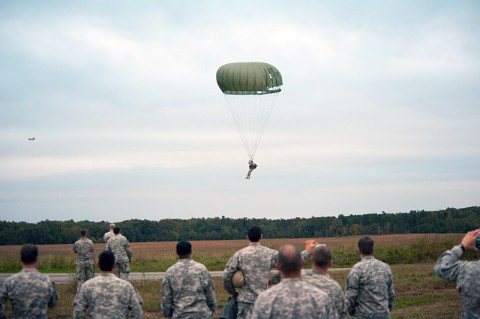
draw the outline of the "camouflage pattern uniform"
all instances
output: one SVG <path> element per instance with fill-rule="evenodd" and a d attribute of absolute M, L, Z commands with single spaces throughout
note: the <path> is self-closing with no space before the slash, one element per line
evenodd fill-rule
<path fill-rule="evenodd" d="M 109 239 L 106 245 L 106 250 L 110 250 L 114 254 L 115 258 L 116 264 L 114 271 L 115 275 L 120 278 L 127 280 L 130 272 L 129 262 L 131 261 L 132 256 L 132 252 L 129 241 L 126 238 L 126 237 L 118 233 Z"/>
<path fill-rule="evenodd" d="M 480 260 L 474 261 L 460 261 L 458 260 L 464 252 L 460 246 L 456 246 L 449 250 L 448 250 L 441 255 L 434 267 L 434 269 L 438 276 L 446 280 L 456 282 L 456 287 L 461 297 L 462 303 L 462 313 L 461 318 L 467 319 L 476 318 L 480 318 Z"/>
<path fill-rule="evenodd" d="M 259 294 L 267 289 L 269 283 L 270 271 L 274 266 L 277 260 L 278 255 L 277 251 L 261 245 L 260 243 L 251 243 L 250 245 L 236 252 L 230 259 L 226 265 L 223 276 L 223 285 L 226 291 L 231 295 L 236 295 L 236 290 L 232 284 L 231 278 L 237 270 L 241 270 L 243 274 L 245 282 L 245 286 L 238 291 L 237 301 L 238 313 L 237 318 L 240 319 L 248 318 L 253 308 L 254 303 Z"/>
<path fill-rule="evenodd" d="M 47 309 L 52 308 L 57 304 L 58 296 L 55 284 L 51 282 L 48 276 L 40 273 L 35 269 L 23 269 L 22 271 L 7 278 L 4 283 L 0 286 L 0 293 L 2 304 L 0 307 L 0 318 L 7 318 L 4 312 L 4 304 L 9 298 L 11 302 L 14 318 L 48 318 Z"/>
<path fill-rule="evenodd" d="M 202 318 L 212 318 L 214 312 L 217 306 L 214 283 L 210 274 L 204 265 L 189 258 L 187 259 L 179 259 L 177 263 L 168 268 L 165 274 L 165 278 L 162 285 L 162 312 L 166 317 L 177 318 L 189 318 L 193 319 Z"/>
<path fill-rule="evenodd" d="M 76 255 L 76 275 L 77 281 L 79 286 L 84 282 L 89 279 L 94 277 L 94 271 L 93 267 L 94 263 L 93 258 L 93 253 L 94 247 L 93 243 L 90 239 L 86 238 L 81 238 L 75 242 L 73 246 L 73 250 Z"/>
<path fill-rule="evenodd" d="M 110 273 L 101 273 L 100 275 L 85 282 L 81 287 L 76 297 L 74 303 L 73 318 L 86 318 L 87 309 L 89 310 L 90 318 L 127 318 L 130 313 L 130 318 L 143 318 L 141 304 L 135 288 L 130 283 Z"/>
<path fill-rule="evenodd" d="M 251 319 L 272 319 L 276 318 L 289 319 L 305 318 L 328 319 L 338 319 L 338 314 L 332 301 L 328 295 L 323 291 L 306 282 L 300 278 L 283 278 L 280 283 L 261 293 L 258 297 L 255 303 L 252 314 Z"/>
<path fill-rule="evenodd" d="M 311 270 L 305 272 L 303 276 L 303 280 L 326 292 L 327 294 L 332 300 L 338 313 L 338 317 L 341 319 L 346 318 L 346 309 L 342 289 L 339 283 L 330 277 L 330 275 L 326 273 L 321 273 L 315 270 Z"/>
<path fill-rule="evenodd" d="M 347 277 L 346 284 L 346 294 L 345 298 L 348 313 L 354 318 L 384 319 L 391 318 L 390 312 L 393 307 L 394 296 L 395 296 L 392 271 L 389 265 L 381 261 L 371 255 L 365 257 L 359 262 L 355 264 Z"/>

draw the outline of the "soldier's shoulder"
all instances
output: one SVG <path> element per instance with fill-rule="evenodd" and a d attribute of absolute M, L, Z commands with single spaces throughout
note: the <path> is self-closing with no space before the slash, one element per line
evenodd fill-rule
<path fill-rule="evenodd" d="M 272 255 L 274 255 L 278 254 L 278 251 L 271 248 L 265 246 L 261 246 L 264 251 Z"/>
<path fill-rule="evenodd" d="M 178 266 L 178 263 L 176 263 L 167 268 L 166 272 L 165 270 L 165 275 L 171 274 L 171 273 L 175 271 L 175 270 Z"/>
<path fill-rule="evenodd" d="M 388 269 L 392 268 L 390 266 L 390 265 L 385 262 L 382 261 L 378 259 L 374 259 L 373 263 L 379 267 L 382 267 Z"/>
<path fill-rule="evenodd" d="M 196 270 L 201 271 L 208 271 L 207 267 L 203 264 L 199 262 L 195 261 L 193 262 L 193 266 Z"/>
<path fill-rule="evenodd" d="M 350 273 L 360 272 L 364 270 L 362 269 L 366 266 L 364 262 L 360 261 L 356 263 L 352 266 L 352 267 L 350 271 Z"/>

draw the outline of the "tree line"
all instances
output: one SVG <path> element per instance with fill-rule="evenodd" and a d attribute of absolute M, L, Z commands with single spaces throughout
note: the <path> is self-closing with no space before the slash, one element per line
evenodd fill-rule
<path fill-rule="evenodd" d="M 312 238 L 354 235 L 369 235 L 419 233 L 462 233 L 480 227 L 480 207 L 475 206 L 461 209 L 452 208 L 436 211 L 411 211 L 407 213 L 388 214 L 384 212 L 359 215 L 352 215 L 346 216 L 341 214 L 337 217 L 319 217 L 283 219 L 229 218 L 225 217 L 180 219 L 165 219 L 157 221 L 133 219 L 115 223 L 121 228 L 123 234 L 132 242 L 177 241 L 181 239 L 192 240 L 219 240 L 244 239 L 247 231 L 251 226 L 256 225 L 262 228 L 265 238 Z M 36 223 L 0 221 L 0 245 L 19 245 L 27 243 L 42 244 L 68 244 L 78 240 L 80 229 L 88 229 L 89 238 L 96 242 L 103 242 L 103 234 L 108 231 L 109 222 L 76 221 L 72 220 L 62 221 L 55 221 L 45 220 Z"/>

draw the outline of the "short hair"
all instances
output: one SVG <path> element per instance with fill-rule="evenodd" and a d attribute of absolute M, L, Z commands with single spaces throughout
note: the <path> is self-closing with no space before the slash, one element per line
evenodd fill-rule
<path fill-rule="evenodd" d="M 113 229 L 114 234 L 119 234 L 120 232 L 120 227 L 114 227 L 114 231 Z"/>
<path fill-rule="evenodd" d="M 278 255 L 278 262 L 280 267 L 280 271 L 285 274 L 293 274 L 301 272 L 302 265 L 302 258 L 300 250 L 296 246 L 290 245 L 285 245 L 280 248 Z"/>
<path fill-rule="evenodd" d="M 80 232 L 80 234 L 82 237 L 87 235 L 87 230 L 86 229 L 82 229 Z"/>
<path fill-rule="evenodd" d="M 101 271 L 112 271 L 113 267 L 114 267 L 115 259 L 114 254 L 110 251 L 106 250 L 108 251 L 102 251 L 99 256 L 99 263 L 98 265 Z"/>
<path fill-rule="evenodd" d="M 374 248 L 374 242 L 371 238 L 367 236 L 368 237 L 364 237 L 359 240 L 358 245 L 359 251 L 364 255 L 369 255 L 373 254 Z"/>
<path fill-rule="evenodd" d="M 36 245 L 32 244 L 25 244 L 21 249 L 20 254 L 20 258 L 23 264 L 29 265 L 33 264 L 37 261 L 38 255 L 38 249 Z"/>
<path fill-rule="evenodd" d="M 190 242 L 188 241 L 182 240 L 178 242 L 176 246 L 176 251 L 178 256 L 186 256 L 192 253 L 192 246 Z"/>
<path fill-rule="evenodd" d="M 332 252 L 331 250 L 328 246 L 324 245 L 323 246 L 319 246 L 314 249 L 313 254 L 313 260 L 315 265 L 319 267 L 324 267 L 328 265 L 328 264 L 332 259 Z"/>
<path fill-rule="evenodd" d="M 248 231 L 247 235 L 250 241 L 252 242 L 256 242 L 260 241 L 262 233 L 261 228 L 257 226 L 252 226 Z"/>

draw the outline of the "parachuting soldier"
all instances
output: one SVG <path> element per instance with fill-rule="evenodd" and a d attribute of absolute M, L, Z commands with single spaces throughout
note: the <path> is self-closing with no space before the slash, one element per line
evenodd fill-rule
<path fill-rule="evenodd" d="M 252 159 L 250 159 L 248 163 L 249 165 L 249 170 L 247 174 L 246 179 L 250 179 L 250 176 L 253 170 L 257 168 L 257 164 L 254 163 Z"/>
<path fill-rule="evenodd" d="M 48 276 L 38 272 L 37 268 L 38 250 L 37 246 L 30 244 L 26 244 L 21 249 L 20 253 L 23 266 L 22 271 L 7 278 L 0 286 L 0 318 L 7 318 L 4 312 L 4 304 L 8 299 L 11 301 L 14 318 L 47 318 L 48 308 L 52 308 L 56 306 L 58 298 L 57 290 L 54 283 L 50 281 Z"/>
<path fill-rule="evenodd" d="M 277 96 L 281 91 L 281 87 L 283 84 L 282 75 L 276 67 L 268 63 L 260 62 L 236 62 L 223 65 L 217 70 L 216 77 L 217 83 L 220 89 L 225 95 L 226 101 L 247 153 L 249 160 L 249 170 L 246 179 L 250 179 L 250 175 L 257 166 L 253 161 L 257 149 L 259 145 Z"/>
<path fill-rule="evenodd" d="M 92 241 L 87 238 L 87 232 L 84 228 L 80 232 L 80 239 L 75 242 L 73 246 L 73 250 L 76 255 L 76 267 L 77 289 L 87 280 L 94 277 L 94 273 L 93 264 L 94 264 L 93 257 L 94 246 Z"/>

